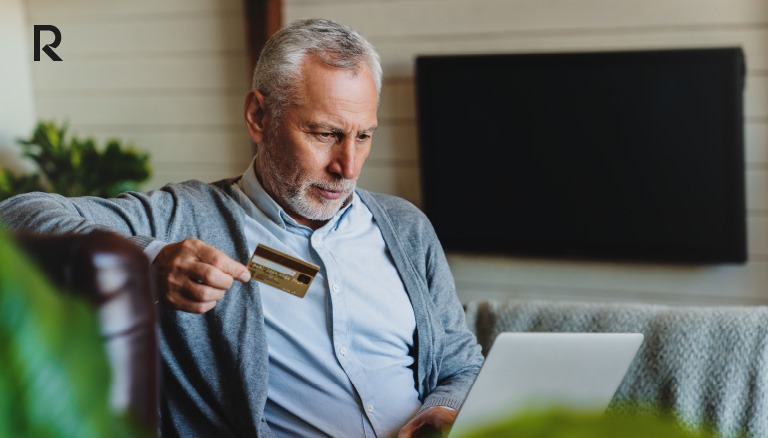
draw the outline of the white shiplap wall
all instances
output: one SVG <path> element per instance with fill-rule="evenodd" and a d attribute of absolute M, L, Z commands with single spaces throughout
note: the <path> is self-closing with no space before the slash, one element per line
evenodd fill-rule
<path fill-rule="evenodd" d="M 380 130 L 376 132 L 373 151 L 359 185 L 366 188 L 396 194 L 420 204 L 413 70 L 416 54 L 537 52 L 714 46 L 741 46 L 746 53 L 747 73 L 745 100 L 746 172 L 750 261 L 746 264 L 699 267 L 472 256 L 448 254 L 462 300 L 511 297 L 630 301 L 687 304 L 768 304 L 768 0 L 399 0 L 285 0 L 285 21 L 311 17 L 331 18 L 355 27 L 373 42 L 382 56 L 385 78 L 380 115 Z"/>
<path fill-rule="evenodd" d="M 238 174 L 245 168 L 253 153 L 242 120 L 243 101 L 250 83 L 246 69 L 244 26 L 241 1 L 195 0 L 135 1 L 101 0 L 26 0 L 30 33 L 33 24 L 54 24 L 62 31 L 62 43 L 56 50 L 64 61 L 54 63 L 43 57 L 43 61 L 31 63 L 38 117 L 69 121 L 72 134 L 95 137 L 100 140 L 116 136 L 150 153 L 154 175 L 144 188 L 156 188 L 165 183 L 193 178 L 209 181 Z"/>

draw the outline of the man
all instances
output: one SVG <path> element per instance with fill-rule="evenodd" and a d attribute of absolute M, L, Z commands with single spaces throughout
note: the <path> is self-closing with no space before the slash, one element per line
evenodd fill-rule
<path fill-rule="evenodd" d="M 276 34 L 264 48 L 254 73 L 253 90 L 247 95 L 244 112 L 248 132 L 259 150 L 241 177 L 208 184 L 196 181 L 168 185 L 150 193 L 126 193 L 115 199 L 73 198 L 40 194 L 23 195 L 4 202 L 0 211 L 14 230 L 81 232 L 107 227 L 141 245 L 152 260 L 158 288 L 162 369 L 161 429 L 166 436 L 395 436 L 413 436 L 432 431 L 447 431 L 481 366 L 482 358 L 476 339 L 466 327 L 463 313 L 444 254 L 426 217 L 413 205 L 401 199 L 356 188 L 356 181 L 371 147 L 381 84 L 381 66 L 374 48 L 354 30 L 327 20 L 299 20 Z M 321 267 L 302 299 L 251 279 L 245 263 L 260 243 Z"/>

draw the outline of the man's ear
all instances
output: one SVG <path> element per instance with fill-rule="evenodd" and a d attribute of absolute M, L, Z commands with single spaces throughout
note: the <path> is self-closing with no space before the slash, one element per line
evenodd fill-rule
<path fill-rule="evenodd" d="M 251 139 L 255 144 L 261 143 L 265 136 L 266 115 L 265 113 L 264 96 L 257 90 L 251 90 L 246 97 L 244 107 L 244 116 L 248 132 Z"/>

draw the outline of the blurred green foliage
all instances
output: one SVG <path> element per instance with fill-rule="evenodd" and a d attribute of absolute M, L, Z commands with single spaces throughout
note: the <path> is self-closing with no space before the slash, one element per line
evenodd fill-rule
<path fill-rule="evenodd" d="M 140 152 L 131 145 L 123 145 L 119 140 L 113 139 L 107 141 L 104 148 L 99 148 L 92 138 L 81 139 L 73 137 L 67 138 L 67 123 L 60 126 L 51 121 L 41 121 L 36 126 L 30 138 L 19 140 L 24 156 L 32 160 L 38 166 L 38 173 L 19 175 L 8 169 L 0 169 L 0 200 L 5 199 L 17 194 L 38 191 L 57 193 L 66 196 L 84 196 L 113 197 L 125 191 L 137 190 L 151 175 L 148 154 Z"/>
<path fill-rule="evenodd" d="M 604 413 L 585 412 L 557 409 L 530 412 L 476 429 L 469 433 L 460 435 L 461 438 L 613 438 L 619 437 L 624 438 L 717 438 L 717 434 L 705 427 L 697 429 L 685 425 L 674 416 L 653 408 L 631 405 L 627 405 L 615 410 Z"/>
<path fill-rule="evenodd" d="M 110 371 L 94 308 L 70 294 L 58 293 L 4 231 L 0 236 L 0 301 L 0 437 L 71 438 L 99 438 L 150 437 L 149 431 L 141 430 L 128 416 L 115 414 L 109 404 Z"/>

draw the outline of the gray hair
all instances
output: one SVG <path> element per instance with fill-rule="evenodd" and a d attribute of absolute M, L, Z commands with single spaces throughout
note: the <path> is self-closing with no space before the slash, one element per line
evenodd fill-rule
<path fill-rule="evenodd" d="M 382 70 L 379 56 L 372 44 L 355 30 L 347 26 L 325 19 L 306 19 L 293 22 L 273 35 L 264 46 L 254 71 L 252 89 L 260 91 L 265 97 L 265 104 L 273 117 L 278 120 L 286 107 L 296 101 L 299 86 L 301 79 L 301 69 L 302 63 L 307 55 L 316 55 L 327 65 L 357 72 L 361 63 L 365 63 L 373 74 L 378 95 L 381 90 Z"/>

